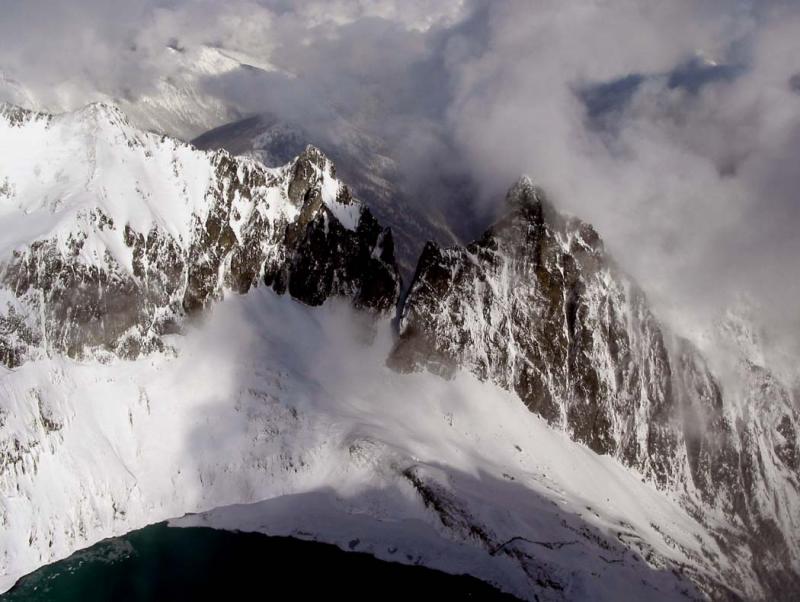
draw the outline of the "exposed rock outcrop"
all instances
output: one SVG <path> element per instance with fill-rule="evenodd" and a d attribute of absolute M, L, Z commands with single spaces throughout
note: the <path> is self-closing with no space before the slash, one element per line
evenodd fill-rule
<path fill-rule="evenodd" d="M 268 168 L 258 161 L 220 151 L 209 152 L 134 129 L 114 107 L 94 105 L 71 115 L 44 115 L 0 105 L 0 134 L 11 151 L 0 149 L 0 198 L 3 226 L 0 242 L 0 362 L 10 368 L 42 355 L 67 355 L 74 358 L 133 358 L 165 348 L 164 337 L 229 293 L 243 294 L 262 284 L 314 307 L 337 295 L 349 298 L 356 307 L 385 316 L 398 309 L 398 339 L 387 363 L 399 371 L 429 370 L 446 377 L 464 369 L 517 394 L 529 409 L 599 454 L 610 454 L 680 501 L 717 538 L 730 567 L 722 581 L 697 567 L 717 565 L 710 552 L 689 572 L 707 594 L 720 598 L 742 596 L 778 599 L 800 590 L 800 420 L 794 394 L 757 354 L 743 354 L 735 367 L 736 383 L 723 382 L 693 345 L 669 333 L 652 313 L 644 293 L 611 260 L 592 226 L 558 213 L 529 179 L 522 179 L 508 192 L 506 212 L 480 239 L 462 248 L 426 244 L 407 294 L 401 299 L 393 236 L 337 178 L 332 162 L 312 146 L 281 168 Z M 31 395 L 37 425 L 50 434 L 62 428 L 39 398 Z M 444 523 L 457 521 L 452 513 L 440 512 L 424 482 L 411 473 L 404 475 Z M 9 437 L 4 463 L 18 464 L 24 445 Z"/>
<path fill-rule="evenodd" d="M 398 342 L 388 363 L 403 372 L 425 368 L 445 376 L 462 367 L 515 393 L 532 410 L 600 454 L 612 454 L 663 488 L 677 492 L 702 520 L 725 522 L 719 533 L 732 554 L 745 558 L 769 596 L 781 595 L 797 585 L 800 572 L 800 543 L 794 535 L 800 527 L 797 425 L 800 419 L 787 391 L 765 369 L 752 365 L 748 399 L 736 400 L 726 394 L 698 351 L 687 341 L 671 336 L 651 313 L 644 295 L 605 253 L 601 239 L 590 225 L 558 214 L 529 179 L 522 179 L 507 195 L 507 213 L 478 240 L 465 247 L 441 248 L 431 242 L 426 246 L 400 314 Z M 744 592 L 748 580 L 732 575 Z"/>
<path fill-rule="evenodd" d="M 45 166 L 57 175 L 31 174 L 37 185 L 44 179 L 43 195 L 65 194 L 66 198 L 41 211 L 44 220 L 57 215 L 57 226 L 0 259 L 0 280 L 11 298 L 0 314 L 0 359 L 8 366 L 18 365 L 28 354 L 42 350 L 77 357 L 109 353 L 129 358 L 164 347 L 160 335 L 175 332 L 183 319 L 216 301 L 228 290 L 243 294 L 261 281 L 308 304 L 319 305 L 333 295 L 351 296 L 358 307 L 381 312 L 393 310 L 400 286 L 391 231 L 379 225 L 370 212 L 335 179 L 334 165 L 312 146 L 285 167 L 274 169 L 221 151 L 210 153 L 133 129 L 118 110 L 100 104 L 75 115 L 53 116 L 8 109 L 3 112 L 4 128 L 36 130 L 46 140 L 65 127 L 89 134 L 77 157 L 60 157 L 61 164 Z M 25 198 L 25 174 L 9 173 L 6 177 L 11 196 L 7 202 L 29 203 L 40 200 Z M 138 176 L 125 186 L 114 183 L 118 160 Z M 179 194 L 159 186 L 158 177 L 168 169 L 169 182 L 180 185 Z M 59 177 L 67 182 L 66 190 L 51 191 Z M 145 219 L 128 216 L 144 207 Z M 48 159 L 34 152 L 33 161 Z"/>

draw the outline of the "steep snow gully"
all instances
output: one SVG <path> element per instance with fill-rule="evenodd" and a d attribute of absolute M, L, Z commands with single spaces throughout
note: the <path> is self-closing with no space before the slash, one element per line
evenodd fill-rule
<path fill-rule="evenodd" d="M 389 560 L 473 575 L 523 599 L 790 598 L 800 575 L 800 448 L 796 399 L 779 376 L 743 353 L 739 388 L 724 387 L 694 346 L 669 334 L 648 308 L 645 296 L 611 260 L 591 226 L 557 213 L 531 181 L 523 179 L 509 192 L 506 215 L 479 240 L 465 247 L 426 246 L 402 303 L 392 236 L 337 178 L 333 163 L 311 146 L 284 167 L 269 168 L 252 159 L 206 150 L 138 130 L 113 106 L 93 105 L 75 113 L 48 116 L 8 106 L 0 108 L 0 433 L 0 592 L 10 588 L 20 576 L 99 540 L 169 518 L 175 527 L 199 524 L 324 541 Z"/>

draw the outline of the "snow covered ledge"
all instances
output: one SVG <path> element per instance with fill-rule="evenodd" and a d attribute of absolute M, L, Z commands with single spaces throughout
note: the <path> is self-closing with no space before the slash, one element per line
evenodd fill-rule
<path fill-rule="evenodd" d="M 104 364 L 51 359 L 30 362 L 0 376 L 0 591 L 6 591 L 22 575 L 99 540 L 172 517 L 222 508 L 209 514 L 178 520 L 175 524 L 204 524 L 321 540 L 399 562 L 418 563 L 455 573 L 469 572 L 521 597 L 543 594 L 616 600 L 622 592 L 631 597 L 675 598 L 694 589 L 671 570 L 719 578 L 703 551 L 719 552 L 713 539 L 675 503 L 609 457 L 600 457 L 549 428 L 512 395 L 463 373 L 450 382 L 429 374 L 398 375 L 384 366 L 392 338 L 388 321 L 376 325 L 340 300 L 312 309 L 260 287 L 245 296 L 232 296 L 214 307 L 203 324 L 172 342 L 179 353 Z"/>

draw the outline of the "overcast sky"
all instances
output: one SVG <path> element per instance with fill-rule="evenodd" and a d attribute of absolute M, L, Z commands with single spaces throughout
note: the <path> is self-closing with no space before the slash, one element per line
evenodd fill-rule
<path fill-rule="evenodd" d="M 655 0 L 536 1 L 532 0 L 308 0 L 124 0 L 3 0 L 0 23 L 0 71 L 26 91 L 0 88 L 0 93 L 54 109 L 69 108 L 103 96 L 134 98 L 153 91 L 161 79 L 173 76 L 174 64 L 164 60 L 166 46 L 213 45 L 245 53 L 280 69 L 265 78 L 248 78 L 237 72 L 200 80 L 201 93 L 220 99 L 243 114 L 268 110 L 321 127 L 332 113 L 340 114 L 386 142 L 406 177 L 425 181 L 432 170 L 465 175 L 475 188 L 469 199 L 457 199 L 469 215 L 497 212 L 502 191 L 524 172 L 546 189 L 558 207 L 595 224 L 620 264 L 641 282 L 660 314 L 682 332 L 705 322 L 743 293 L 758 302 L 766 323 L 791 344 L 797 344 L 800 318 L 800 5 L 795 1 Z"/>

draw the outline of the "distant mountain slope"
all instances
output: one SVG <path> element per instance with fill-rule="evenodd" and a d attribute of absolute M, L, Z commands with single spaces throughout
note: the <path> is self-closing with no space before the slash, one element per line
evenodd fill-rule
<path fill-rule="evenodd" d="M 148 61 L 148 76 L 129 86 L 123 81 L 107 81 L 90 84 L 71 78 L 51 83 L 48 87 L 33 89 L 24 85 L 25 74 L 12 72 L 0 62 L 0 101 L 42 112 L 57 113 L 73 111 L 88 103 L 99 102 L 119 106 L 137 128 L 171 136 L 186 141 L 210 129 L 242 117 L 235 104 L 210 90 L 207 84 L 217 78 L 240 77 L 242 82 L 262 82 L 266 78 L 285 74 L 268 62 L 235 50 L 212 44 L 184 45 L 176 41 L 159 48 L 152 48 L 142 60 Z"/>

